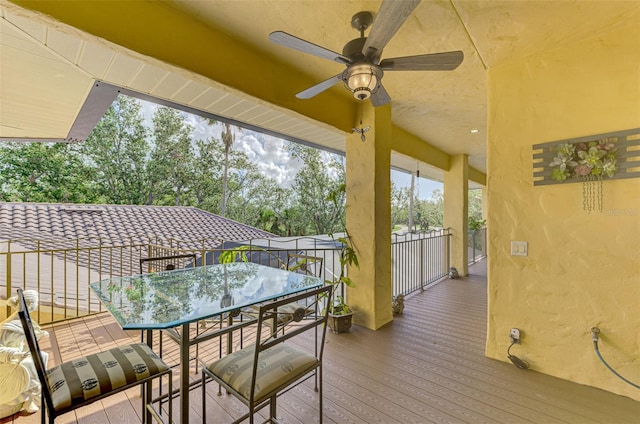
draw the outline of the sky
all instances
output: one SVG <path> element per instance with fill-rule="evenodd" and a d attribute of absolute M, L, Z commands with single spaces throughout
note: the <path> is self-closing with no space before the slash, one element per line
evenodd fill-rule
<path fill-rule="evenodd" d="M 237 131 L 232 149 L 244 152 L 251 161 L 256 164 L 262 174 L 273 179 L 280 185 L 287 188 L 293 184 L 295 176 L 302 165 L 300 161 L 290 155 L 284 147 L 289 142 L 280 138 L 244 129 Z M 182 112 L 185 117 L 185 122 L 193 128 L 193 139 L 206 139 L 211 137 L 220 138 L 221 129 L 220 125 L 211 126 L 199 116 Z M 416 190 L 421 200 L 428 199 L 434 190 L 443 190 L 442 183 L 424 178 L 419 178 L 416 182 Z M 391 169 L 391 176 L 392 182 L 397 188 L 410 187 L 411 183 L 411 174 L 398 171 Z M 146 125 L 151 126 L 152 118 L 157 105 L 141 100 L 137 100 L 142 104 L 141 111 Z M 332 153 L 322 152 L 328 158 Z"/>

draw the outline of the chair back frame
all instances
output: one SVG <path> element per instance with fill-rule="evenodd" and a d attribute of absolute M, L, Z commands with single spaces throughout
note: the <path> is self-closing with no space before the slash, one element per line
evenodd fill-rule
<path fill-rule="evenodd" d="M 284 342 L 308 330 L 322 326 L 319 349 L 315 353 L 319 366 L 322 362 L 328 315 L 328 308 L 322 307 L 321 301 L 331 302 L 333 286 L 325 285 L 324 286 L 306 291 L 302 293 L 267 303 L 260 306 L 258 318 L 252 375 L 251 389 L 249 399 L 249 404 L 255 404 L 255 394 L 257 373 L 260 353 L 276 345 Z M 290 319 L 278 324 L 278 309 L 286 305 L 296 304 L 314 297 L 313 303 L 306 303 L 306 309 L 300 308 L 292 314 L 287 311 L 286 315 L 292 315 Z M 262 333 L 266 324 L 269 330 L 269 337 L 264 337 Z M 286 331 L 284 329 L 294 323 L 305 322 Z M 314 307 L 312 319 L 303 319 L 309 316 L 308 311 Z M 316 339 L 316 348 L 318 342 Z"/>
<path fill-rule="evenodd" d="M 141 258 L 139 262 L 140 268 L 140 274 L 145 274 L 143 266 L 146 262 L 160 261 L 164 262 L 172 260 L 191 258 L 193 262 L 193 267 L 197 267 L 196 266 L 197 257 L 195 253 L 189 253 L 185 254 L 171 255 L 165 256 L 153 257 Z M 167 269 L 162 269 L 161 272 Z M 181 268 L 180 266 L 175 268 Z"/>
<path fill-rule="evenodd" d="M 50 413 L 54 410 L 52 396 L 47 380 L 46 373 L 46 369 L 40 353 L 41 352 L 28 307 L 26 303 L 22 289 L 18 289 L 19 304 L 18 307 L 18 314 L 20 318 L 27 342 L 36 371 L 41 384 L 41 392 L 47 409 Z M 46 407 L 42 404 L 42 408 Z"/>
<path fill-rule="evenodd" d="M 45 424 L 45 409 L 49 418 L 49 422 L 53 424 L 56 417 L 68 412 L 72 411 L 133 387 L 150 383 L 154 379 L 168 374 L 168 393 L 172 393 L 172 371 L 170 367 L 166 370 L 154 375 L 151 375 L 132 383 L 124 385 L 112 390 L 91 398 L 79 403 L 63 409 L 55 410 L 53 402 L 53 397 L 48 382 L 46 368 L 42 359 L 40 352 L 39 344 L 33 327 L 33 323 L 24 296 L 22 289 L 18 289 L 19 305 L 18 313 L 20 318 L 36 371 L 41 384 L 41 391 L 44 402 L 41 406 L 41 422 Z M 168 421 L 165 421 L 153 408 L 148 406 L 151 400 L 151 392 L 150 387 L 141 393 L 143 401 L 143 423 L 152 416 L 157 420 L 164 423 L 170 424 L 172 415 L 172 403 L 169 401 Z M 162 406 L 162 400 L 160 400 L 160 409 Z"/>
<path fill-rule="evenodd" d="M 321 278 L 322 274 L 323 266 L 323 258 L 321 257 L 311 256 L 302 254 L 292 253 L 288 253 L 287 258 L 286 269 L 293 272 L 298 272 L 302 273 L 306 275 L 311 275 L 316 277 Z M 317 274 L 308 268 L 311 266 L 317 266 L 318 270 Z M 292 264 L 291 261 L 296 261 L 296 263 Z"/>

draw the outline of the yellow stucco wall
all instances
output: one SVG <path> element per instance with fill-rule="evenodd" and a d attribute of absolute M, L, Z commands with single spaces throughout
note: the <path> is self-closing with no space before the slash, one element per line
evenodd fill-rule
<path fill-rule="evenodd" d="M 491 69 L 489 75 L 488 201 L 489 205 L 489 310 L 486 355 L 506 362 L 509 328 L 518 327 L 522 332 L 522 344 L 514 347 L 512 353 L 529 362 L 534 370 L 610 391 L 640 400 L 640 392 L 611 374 L 595 356 L 589 330 L 595 325 L 601 329 L 600 350 L 607 361 L 626 378 L 640 385 L 640 179 L 604 181 L 604 213 L 582 211 L 582 185 L 578 183 L 534 187 L 532 181 L 532 144 L 640 127 L 640 27 L 627 27 L 614 30 L 580 43 Z M 528 257 L 510 256 L 510 240 L 528 241 Z"/>

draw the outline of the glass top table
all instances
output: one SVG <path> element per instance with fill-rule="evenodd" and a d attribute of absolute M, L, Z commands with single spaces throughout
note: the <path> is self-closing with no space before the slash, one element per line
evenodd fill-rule
<path fill-rule="evenodd" d="M 112 313 L 123 329 L 165 329 L 223 314 L 238 309 L 319 286 L 322 282 L 318 278 L 252 263 L 237 262 L 146 274 L 111 278 L 92 284 L 91 287 L 106 308 Z"/>
<path fill-rule="evenodd" d="M 233 313 L 245 307 L 284 297 L 321 286 L 324 282 L 319 278 L 253 263 L 237 262 L 181 269 L 154 273 L 110 278 L 91 284 L 91 288 L 124 330 L 149 330 L 148 342 L 152 341 L 150 330 L 166 330 L 180 346 L 180 387 L 181 423 L 189 423 L 189 347 L 207 339 L 190 338 L 190 324 L 209 318 Z M 181 328 L 180 333 L 174 328 Z"/>

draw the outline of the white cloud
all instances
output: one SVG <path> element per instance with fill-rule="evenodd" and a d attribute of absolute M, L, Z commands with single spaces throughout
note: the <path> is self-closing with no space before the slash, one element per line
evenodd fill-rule
<path fill-rule="evenodd" d="M 293 183 L 296 175 L 301 166 L 300 162 L 292 157 L 286 149 L 288 142 L 282 139 L 248 130 L 244 130 L 239 138 L 234 144 L 233 148 L 243 152 L 247 155 L 250 161 L 256 165 L 261 173 L 267 177 L 274 179 L 279 185 L 289 188 Z"/>
<path fill-rule="evenodd" d="M 192 128 L 192 136 L 194 140 L 200 139 L 204 140 L 208 139 L 212 137 L 219 138 L 221 131 L 221 127 L 219 124 L 213 125 L 209 125 L 207 121 L 198 116 L 192 114 L 184 113 L 183 116 L 185 117 L 184 122 Z"/>
<path fill-rule="evenodd" d="M 241 137 L 235 136 L 237 137 L 232 147 L 234 150 L 243 152 L 248 156 L 249 160 L 255 163 L 257 159 L 263 154 L 263 150 L 262 145 L 254 134 L 245 133 L 241 133 Z"/>

